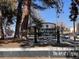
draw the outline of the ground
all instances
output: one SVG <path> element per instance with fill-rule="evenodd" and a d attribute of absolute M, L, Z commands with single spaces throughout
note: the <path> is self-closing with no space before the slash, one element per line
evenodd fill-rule
<path fill-rule="evenodd" d="M 7 49 L 5 48 L 14 48 L 12 49 L 17 48 L 23 48 L 21 47 L 20 46 L 21 42 L 19 41 L 18 43 L 15 39 L 15 41 L 8 41 L 4 40 L 6 41 L 1 41 L 0 44 L 1 42 L 0 47 L 1 48 L 2 48 L 6 49 L 7 52 Z M 73 58 L 60 57 L 49 57 L 51 56 L 45 57 L 41 57 L 37 56 L 39 57 L 0 57 L 0 59 L 71 59 Z M 53 46 L 51 46 L 39 47 L 40 46 L 36 47 L 38 46 L 34 47 L 27 49 L 27 50 L 31 49 L 30 50 L 36 49 L 38 50 L 45 49 L 43 50 L 47 49 L 51 49 L 49 48 Z M 55 50 L 57 48 L 52 48 Z M 60 49 L 61 49 L 61 48 L 60 47 Z M 1 49 L 0 48 L 0 50 L 1 50 Z"/>

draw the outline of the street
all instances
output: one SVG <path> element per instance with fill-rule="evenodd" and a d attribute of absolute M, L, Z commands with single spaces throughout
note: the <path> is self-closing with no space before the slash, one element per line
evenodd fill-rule
<path fill-rule="evenodd" d="M 15 58 L 15 59 L 19 59 L 22 58 L 23 59 L 24 58 L 25 59 L 25 58 L 28 58 L 28 59 L 34 59 L 35 58 L 35 59 L 54 59 L 55 58 L 55 59 L 72 59 L 74 55 L 76 55 L 77 56 L 77 53 L 76 54 L 73 54 L 71 53 L 71 55 L 72 57 L 69 57 L 66 55 L 67 52 L 75 49 L 74 48 L 72 48 L 71 47 L 69 48 L 69 47 L 51 47 L 51 46 L 47 46 L 47 47 L 32 47 L 32 48 L 1 48 L 0 51 L 1 54 L 0 54 L 0 58 L 5 59 L 7 57 L 8 59 L 12 58 L 11 59 L 13 58 L 13 59 Z M 13 57 L 11 58 L 11 57 Z M 79 52 L 78 52 L 79 53 Z"/>

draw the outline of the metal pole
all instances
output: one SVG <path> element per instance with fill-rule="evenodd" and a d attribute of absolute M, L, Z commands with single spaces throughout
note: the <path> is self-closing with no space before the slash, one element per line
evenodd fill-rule
<path fill-rule="evenodd" d="M 75 32 L 75 21 L 73 21 L 73 25 L 74 33 L 73 32 L 74 36 L 74 43 L 76 41 Z"/>
<path fill-rule="evenodd" d="M 60 30 L 58 29 L 60 29 L 57 25 L 57 43 L 60 44 Z"/>
<path fill-rule="evenodd" d="M 34 43 L 37 43 L 37 34 L 36 27 L 34 27 Z"/>

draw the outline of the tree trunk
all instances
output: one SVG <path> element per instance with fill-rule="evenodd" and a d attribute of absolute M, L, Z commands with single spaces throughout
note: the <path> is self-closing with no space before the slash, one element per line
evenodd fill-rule
<path fill-rule="evenodd" d="M 14 37 L 17 38 L 18 38 L 20 33 L 19 32 L 20 23 L 22 18 L 22 0 L 18 0 L 18 4 L 19 2 L 18 7 L 17 11 L 18 11 L 17 15 L 17 19 L 16 26 L 15 33 Z"/>
<path fill-rule="evenodd" d="M 26 33 L 27 36 L 27 31 L 28 24 L 28 20 L 30 12 L 30 6 L 31 2 L 30 4 L 31 0 L 20 0 L 18 5 L 18 9 L 17 20 L 16 26 L 15 35 L 14 37 L 19 37 L 20 31 L 24 29 L 25 30 L 27 30 L 25 31 Z M 22 6 L 22 1 L 24 5 L 22 10 L 21 6 L 22 8 Z M 23 11 L 23 12 L 22 13 L 22 11 Z"/>
<path fill-rule="evenodd" d="M 24 0 L 23 12 L 22 16 L 21 25 L 21 29 L 23 33 L 22 32 L 23 36 L 25 36 L 27 39 L 27 34 L 28 30 L 27 32 L 28 24 L 29 16 L 30 12 L 30 8 L 31 0 Z"/>
<path fill-rule="evenodd" d="M 2 21 L 2 17 L 0 17 L 0 23 L 1 35 L 1 39 L 4 39 L 4 33 L 2 24 L 3 22 Z"/>

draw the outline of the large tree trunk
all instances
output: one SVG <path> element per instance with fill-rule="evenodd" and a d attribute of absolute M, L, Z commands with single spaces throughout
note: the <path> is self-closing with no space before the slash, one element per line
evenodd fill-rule
<path fill-rule="evenodd" d="M 19 32 L 20 23 L 22 18 L 22 0 L 18 0 L 18 4 L 19 2 L 18 6 L 18 10 L 16 11 L 18 11 L 17 15 L 17 19 L 16 26 L 15 33 L 14 37 L 17 38 L 18 38 L 20 33 Z"/>
<path fill-rule="evenodd" d="M 1 39 L 4 39 L 4 33 L 2 24 L 3 22 L 2 21 L 2 17 L 0 17 L 0 25 L 1 35 Z"/>
<path fill-rule="evenodd" d="M 18 35 L 21 35 L 21 33 L 24 29 L 25 30 L 25 34 L 27 38 L 27 33 L 28 21 L 29 16 L 30 12 L 30 8 L 31 0 L 20 0 L 18 5 L 18 9 L 17 20 L 16 26 L 15 35 L 14 37 L 21 37 Z M 23 3 L 23 9 L 21 8 L 22 6 L 22 1 Z"/>
<path fill-rule="evenodd" d="M 22 15 L 21 26 L 22 35 L 26 37 L 27 39 L 27 35 L 28 29 L 27 31 L 28 25 L 28 21 L 30 12 L 30 8 L 31 0 L 26 0 L 22 1 L 24 2 L 23 10 L 21 11 L 23 11 Z"/>

